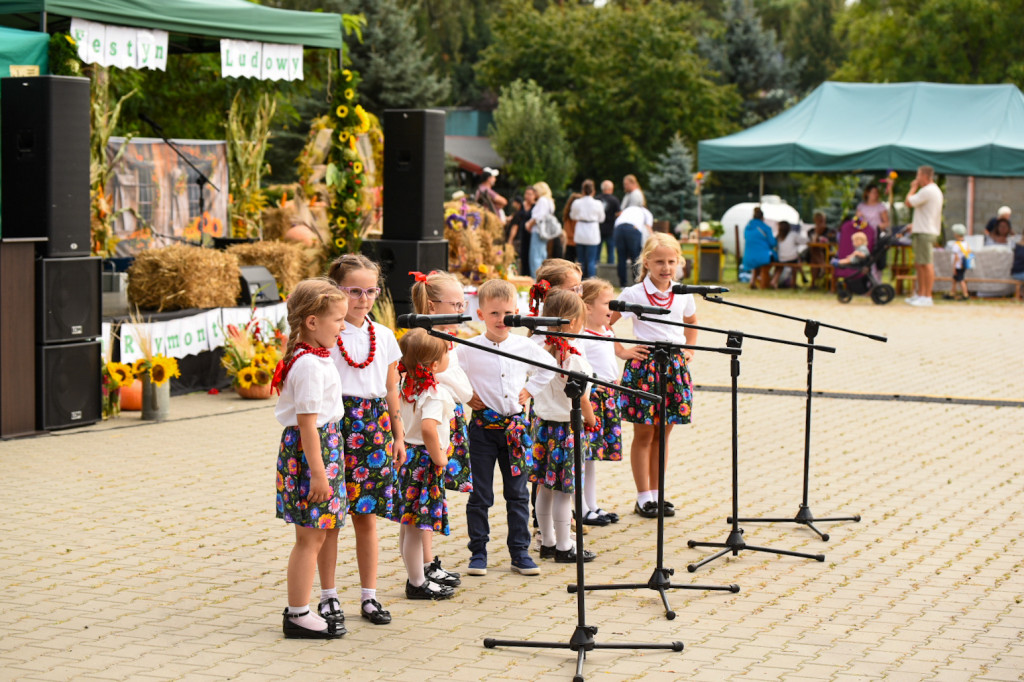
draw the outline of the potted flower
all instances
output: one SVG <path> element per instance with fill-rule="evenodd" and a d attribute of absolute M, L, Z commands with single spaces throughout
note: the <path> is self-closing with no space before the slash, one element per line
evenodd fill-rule
<path fill-rule="evenodd" d="M 106 361 L 101 369 L 102 385 L 102 416 L 103 420 L 119 415 L 121 410 L 120 399 L 121 388 L 131 385 L 135 379 L 132 367 L 119 362 Z"/>
<path fill-rule="evenodd" d="M 239 396 L 246 399 L 268 399 L 271 395 L 271 384 L 275 368 L 283 355 L 282 346 L 285 338 L 280 324 L 274 325 L 264 319 L 256 318 L 254 308 L 250 320 L 243 326 L 228 325 L 224 331 L 225 341 L 222 364 L 232 381 L 232 385 Z"/>
<path fill-rule="evenodd" d="M 142 381 L 142 420 L 162 420 L 167 418 L 169 412 L 170 394 L 170 378 L 181 376 L 176 359 L 152 352 L 152 341 L 146 326 L 141 323 L 137 315 L 133 314 L 131 318 L 132 326 L 142 356 L 135 361 L 132 366 L 133 375 Z"/>

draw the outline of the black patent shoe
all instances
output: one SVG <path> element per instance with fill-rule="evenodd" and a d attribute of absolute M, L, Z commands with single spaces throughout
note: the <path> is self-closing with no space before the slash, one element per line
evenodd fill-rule
<path fill-rule="evenodd" d="M 388 611 L 384 610 L 380 603 L 373 599 L 363 600 L 360 609 L 361 618 L 368 620 L 373 624 L 378 625 L 390 624 L 391 620 L 391 615 Z M 369 604 L 375 607 L 374 611 L 367 612 L 364 607 Z"/>
<path fill-rule="evenodd" d="M 675 516 L 675 508 L 672 503 L 667 501 L 663 501 L 662 505 L 664 509 L 664 517 L 671 517 Z"/>
<path fill-rule="evenodd" d="M 456 587 L 461 585 L 460 574 L 448 571 L 442 567 L 439 557 L 435 556 L 434 561 L 427 566 L 425 572 L 425 577 L 429 580 L 440 585 L 451 587 Z"/>
<path fill-rule="evenodd" d="M 557 550 L 555 545 L 550 546 L 546 546 L 542 544 L 540 547 L 539 556 L 542 559 L 551 559 L 555 558 Z"/>
<path fill-rule="evenodd" d="M 342 635 L 347 634 L 347 630 L 344 624 L 346 620 L 338 599 L 332 597 L 320 602 L 318 608 L 318 612 L 322 618 L 330 624 L 333 623 L 337 631 Z"/>
<path fill-rule="evenodd" d="M 427 579 L 421 586 L 414 586 L 407 580 L 405 588 L 405 594 L 408 599 L 421 600 L 442 600 L 451 598 L 455 592 L 453 588 L 435 583 Z"/>
<path fill-rule="evenodd" d="M 332 639 L 341 638 L 345 632 L 337 630 L 333 623 L 328 622 L 326 630 L 320 631 L 308 629 L 298 624 L 294 621 L 294 617 L 299 617 L 309 614 L 308 610 L 302 613 L 290 616 L 286 608 L 283 613 L 283 632 L 285 637 L 291 639 Z"/>
<path fill-rule="evenodd" d="M 647 501 L 642 507 L 638 501 L 635 505 L 634 512 L 644 518 L 657 518 L 658 515 L 657 506 L 653 501 Z"/>
<path fill-rule="evenodd" d="M 582 523 L 585 525 L 600 526 L 602 527 L 608 525 L 612 522 L 607 516 L 603 516 L 592 511 L 589 511 L 583 515 Z"/>
<path fill-rule="evenodd" d="M 575 563 L 577 559 L 577 551 L 575 547 L 568 550 L 556 550 L 555 555 L 555 563 Z M 583 559 L 585 563 L 593 561 L 598 556 L 594 552 L 584 549 L 583 552 Z"/>

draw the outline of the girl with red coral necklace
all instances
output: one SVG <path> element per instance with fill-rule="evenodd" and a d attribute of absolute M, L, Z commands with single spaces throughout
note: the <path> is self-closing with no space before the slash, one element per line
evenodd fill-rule
<path fill-rule="evenodd" d="M 377 516 L 396 521 L 395 496 L 395 473 L 405 459 L 404 434 L 400 414 L 399 377 L 397 366 L 402 354 L 391 329 L 366 319 L 380 291 L 378 265 L 360 254 L 345 254 L 330 264 L 329 275 L 349 301 L 346 323 L 331 354 L 344 388 L 344 415 L 341 421 L 341 432 L 345 439 L 345 469 L 349 508 L 355 532 L 357 559 L 362 590 L 361 616 L 375 624 L 388 624 L 392 618 L 376 599 L 376 584 L 379 545 L 376 524 Z"/>
<path fill-rule="evenodd" d="M 341 382 L 330 360 L 329 348 L 335 345 L 347 311 L 347 298 L 339 293 L 328 279 L 300 281 L 288 299 L 288 322 L 291 330 L 284 358 L 275 373 L 274 386 L 281 393 L 274 414 L 284 428 L 277 461 L 276 494 L 277 517 L 295 526 L 295 543 L 289 558 L 287 578 L 289 607 L 284 611 L 283 630 L 287 638 L 332 639 L 346 634 L 334 583 L 338 533 L 347 512 L 342 455 L 343 449 L 337 425 L 343 411 Z M 310 612 L 309 600 L 316 569 L 319 568 L 322 596 L 318 615 Z"/>
<path fill-rule="evenodd" d="M 697 324 L 695 301 L 691 294 L 677 295 L 671 291 L 680 262 L 681 248 L 676 238 L 664 233 L 655 233 L 647 241 L 640 256 L 642 266 L 637 284 L 622 290 L 619 299 L 628 303 L 666 308 L 670 312 L 662 318 L 668 321 Z M 659 502 L 665 508 L 665 516 L 675 516 L 674 505 L 666 500 L 658 500 L 659 459 L 658 404 L 620 394 L 619 400 L 623 420 L 634 424 L 631 452 L 631 464 L 637 491 L 636 513 L 645 518 L 656 518 Z M 666 438 L 675 424 L 689 424 L 691 415 L 692 385 L 689 368 L 694 353 L 690 350 L 672 353 L 667 380 L 667 411 Z M 654 360 L 645 346 L 634 346 L 621 354 L 626 361 L 621 385 L 648 391 L 654 391 L 658 385 L 658 375 Z M 631 313 L 613 313 L 609 327 L 621 317 L 633 318 L 633 330 L 636 339 L 693 345 L 697 341 L 697 330 L 641 321 Z"/>

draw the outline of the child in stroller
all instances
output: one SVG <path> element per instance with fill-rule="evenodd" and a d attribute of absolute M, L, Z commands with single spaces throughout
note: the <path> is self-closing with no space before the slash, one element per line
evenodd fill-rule
<path fill-rule="evenodd" d="M 887 252 L 898 236 L 904 232 L 905 228 L 890 233 L 880 232 L 872 249 L 868 249 L 868 239 L 863 233 L 857 233 L 852 236 L 852 241 L 855 248 L 854 252 L 844 259 L 833 258 L 831 262 L 832 266 L 845 266 L 857 268 L 857 273 L 851 276 L 837 278 L 837 299 L 842 303 L 849 303 L 854 295 L 870 294 L 872 301 L 883 306 L 894 298 L 895 292 L 892 286 L 880 282 L 875 266 L 884 267 Z"/>

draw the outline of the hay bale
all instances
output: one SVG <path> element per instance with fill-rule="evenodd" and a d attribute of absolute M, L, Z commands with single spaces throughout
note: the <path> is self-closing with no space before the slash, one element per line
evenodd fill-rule
<path fill-rule="evenodd" d="M 228 248 L 227 252 L 235 256 L 240 266 L 265 266 L 274 277 L 281 293 L 285 295 L 291 292 L 306 273 L 306 260 L 303 247 L 297 244 L 278 241 L 265 241 L 245 244 L 237 244 Z"/>
<path fill-rule="evenodd" d="M 181 245 L 141 251 L 129 269 L 127 294 L 129 301 L 140 309 L 166 311 L 194 308 L 213 308 L 234 306 L 241 292 L 240 273 L 237 260 L 233 255 L 218 250 Z"/>

